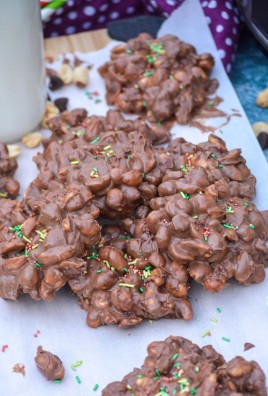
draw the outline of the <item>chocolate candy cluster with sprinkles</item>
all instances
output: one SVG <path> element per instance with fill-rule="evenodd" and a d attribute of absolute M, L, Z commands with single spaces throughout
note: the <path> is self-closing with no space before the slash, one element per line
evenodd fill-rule
<path fill-rule="evenodd" d="M 148 353 L 141 368 L 136 368 L 130 373 L 125 376 L 122 381 L 117 381 L 109 384 L 102 392 L 102 396 L 144 396 L 148 395 L 161 396 L 183 395 L 210 396 L 233 396 L 237 395 L 258 396 L 266 396 L 265 375 L 260 366 L 254 361 L 248 361 L 238 355 L 228 362 L 210 345 L 200 348 L 195 344 L 185 338 L 169 336 L 165 341 L 152 342 L 147 349 Z"/>
<path fill-rule="evenodd" d="M 169 196 L 155 198 L 150 201 L 151 211 L 145 218 L 139 219 L 130 218 L 122 220 L 123 224 L 133 238 L 129 241 L 130 249 L 135 254 L 134 258 L 139 257 L 139 251 L 134 247 L 138 245 L 146 258 L 150 254 L 149 246 L 157 254 L 166 254 L 172 261 L 174 267 L 186 269 L 191 278 L 204 285 L 206 291 L 217 292 L 227 286 L 229 279 L 234 278 L 237 282 L 247 285 L 261 282 L 266 277 L 264 268 L 267 264 L 268 254 L 266 243 L 268 235 L 267 225 L 265 219 L 252 202 L 248 202 L 241 198 L 234 197 L 227 200 L 219 199 L 219 190 L 215 184 L 190 196 L 186 193 L 180 193 Z M 173 275 L 172 283 L 175 290 L 180 289 Z"/>
<path fill-rule="evenodd" d="M 140 246 L 117 226 L 104 226 L 102 230 L 102 239 L 100 244 L 92 246 L 92 250 L 88 257 L 88 263 L 86 273 L 72 278 L 69 282 L 70 287 L 79 297 L 81 306 L 87 310 L 87 324 L 91 327 L 97 327 L 103 324 L 117 324 L 121 327 L 128 327 L 136 325 L 144 319 L 177 318 L 182 318 L 188 320 L 192 318 L 192 310 L 190 302 L 187 297 L 188 287 L 188 277 L 187 268 L 176 264 L 164 253 L 157 252 L 156 244 L 147 245 L 146 257 Z"/>
<path fill-rule="evenodd" d="M 54 140 L 60 143 L 72 140 L 77 137 L 81 137 L 87 143 L 97 140 L 108 132 L 113 131 L 119 131 L 123 130 L 127 133 L 135 131 L 140 133 L 154 144 L 160 144 L 168 142 L 170 139 L 170 134 L 168 126 L 158 125 L 153 125 L 149 126 L 147 122 L 141 118 L 138 118 L 134 120 L 125 119 L 119 111 L 115 110 L 109 110 L 105 117 L 93 115 L 88 117 L 86 109 L 75 109 L 70 111 L 66 111 L 57 117 L 51 118 L 48 122 L 49 127 L 53 133 L 50 139 L 45 142 L 45 145 Z"/>
<path fill-rule="evenodd" d="M 152 123 L 158 124 L 175 119 L 181 124 L 187 124 L 195 111 L 206 102 L 207 98 L 217 87 L 217 81 L 209 79 L 210 73 L 214 65 L 214 58 L 209 54 L 198 54 L 193 46 L 184 42 L 172 35 L 168 35 L 155 39 L 145 32 L 133 39 L 112 49 L 110 60 L 99 68 L 99 72 L 104 79 L 107 91 L 106 98 L 109 105 L 115 105 L 118 109 L 127 113 L 135 113 L 143 116 Z"/>
<path fill-rule="evenodd" d="M 18 195 L 19 191 L 19 183 L 12 178 L 17 168 L 17 162 L 15 158 L 10 158 L 9 155 L 8 149 L 6 145 L 0 142 L 0 198 L 14 198 Z"/>
<path fill-rule="evenodd" d="M 29 293 L 31 297 L 37 300 L 41 298 L 49 300 L 53 299 L 55 292 L 59 289 L 68 281 L 69 277 L 85 271 L 86 263 L 83 259 L 91 245 L 98 242 L 100 238 L 100 227 L 96 219 L 100 212 L 92 203 L 92 197 L 87 190 L 73 186 L 67 189 L 53 180 L 42 193 L 36 192 L 37 196 L 33 205 L 29 199 L 27 207 L 25 202 L 21 203 L 14 200 L 0 199 L 0 296 L 7 299 L 16 300 L 19 293 Z M 32 189 L 33 197 L 35 192 Z"/>

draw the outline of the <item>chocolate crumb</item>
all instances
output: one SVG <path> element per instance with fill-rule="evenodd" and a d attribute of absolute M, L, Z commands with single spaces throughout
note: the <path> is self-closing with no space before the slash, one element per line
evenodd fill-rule
<path fill-rule="evenodd" d="M 265 132 L 260 132 L 260 133 L 257 138 L 260 145 L 262 149 L 266 149 L 268 146 L 268 134 Z"/>
<path fill-rule="evenodd" d="M 65 97 L 61 97 L 63 98 L 59 98 L 54 101 L 55 106 L 58 108 L 61 113 L 64 111 L 68 110 L 67 109 L 69 99 Z"/>
<path fill-rule="evenodd" d="M 251 343 L 245 343 L 244 346 L 244 352 L 255 347 L 255 345 Z"/>
<path fill-rule="evenodd" d="M 14 365 L 12 369 L 12 371 L 16 373 L 21 373 L 24 377 L 26 373 L 25 372 L 25 368 L 24 364 L 20 363 L 18 363 Z"/>
<path fill-rule="evenodd" d="M 55 91 L 61 88 L 64 84 L 62 80 L 58 77 L 54 75 L 50 76 L 49 88 L 51 91 Z"/>

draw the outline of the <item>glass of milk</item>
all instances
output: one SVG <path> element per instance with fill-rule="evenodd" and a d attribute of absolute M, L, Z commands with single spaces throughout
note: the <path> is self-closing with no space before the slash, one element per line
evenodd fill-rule
<path fill-rule="evenodd" d="M 39 0 L 0 0 L 0 141 L 8 143 L 20 140 L 23 135 L 35 129 L 38 125 L 44 113 L 46 99 L 45 80 L 45 73 L 43 53 L 43 36 Z"/>

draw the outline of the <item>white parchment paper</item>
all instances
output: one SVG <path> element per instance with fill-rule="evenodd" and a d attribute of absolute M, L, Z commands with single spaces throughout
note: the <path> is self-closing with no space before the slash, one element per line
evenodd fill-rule
<path fill-rule="evenodd" d="M 0 300 L 0 347 L 6 343 L 8 347 L 5 352 L 0 352 L 0 395 L 15 396 L 52 396 L 101 395 L 101 391 L 109 382 L 120 379 L 135 367 L 141 365 L 145 357 L 147 344 L 155 340 L 161 340 L 170 335 L 185 336 L 201 346 L 210 343 L 229 360 L 236 355 L 241 355 L 248 359 L 255 359 L 260 363 L 268 377 L 268 281 L 261 284 L 248 287 L 233 284 L 219 294 L 213 295 L 203 292 L 201 285 L 194 285 L 190 291 L 194 312 L 193 320 L 189 322 L 178 320 L 163 320 L 150 324 L 147 320 L 135 329 L 121 330 L 115 327 L 88 328 L 85 321 L 86 313 L 79 308 L 75 297 L 67 290 L 59 291 L 54 302 L 34 302 L 27 296 L 22 296 L 18 303 Z M 216 49 L 198 0 L 188 0 L 181 8 L 173 13 L 172 17 L 163 24 L 159 34 L 172 33 L 195 45 L 199 52 L 211 52 L 217 61 L 213 74 L 220 82 L 219 95 L 225 100 L 220 107 L 224 110 L 236 109 L 242 114 L 241 118 L 234 118 L 218 134 L 226 141 L 229 148 L 241 147 L 249 166 L 258 179 L 256 203 L 260 209 L 268 208 L 267 196 L 268 188 L 267 178 L 268 170 L 266 161 L 230 82 L 219 59 Z M 34 358 L 38 344 L 58 355 L 64 363 L 67 372 L 62 383 L 58 384 L 45 380 L 37 370 L 34 363 Z M 85 91 L 72 87 L 66 87 L 52 94 L 52 99 L 65 96 L 70 98 L 69 108 L 84 107 L 92 114 L 104 115 L 108 108 L 104 100 L 100 103 L 95 103 L 86 96 Z M 111 43 L 108 47 L 95 53 L 79 54 L 79 57 L 94 65 L 88 90 L 92 92 L 98 91 L 102 100 L 105 93 L 104 84 L 95 69 L 109 59 L 109 49 L 117 43 Z M 31 158 L 39 149 L 29 150 L 24 148 L 20 157 L 17 178 L 21 183 L 21 193 L 37 173 Z M 195 143 L 206 140 L 208 134 L 202 134 L 195 129 L 183 126 L 174 126 L 173 130 L 174 136 L 182 136 Z M 17 363 L 24 363 L 26 370 L 26 377 L 12 372 L 12 367 Z M 69 367 L 75 360 L 82 360 L 83 364 L 75 372 Z M 256 347 L 243 353 L 244 342 L 252 342 Z M 209 124 L 221 125 L 222 120 L 208 120 Z M 200 337 L 207 330 L 211 331 L 211 336 Z M 99 384 L 98 390 L 93 392 L 94 384 Z M 230 342 L 223 341 L 222 337 L 230 338 Z M 77 375 L 81 380 L 80 385 L 76 380 Z M 212 322 L 210 318 L 215 318 L 219 322 Z M 33 336 L 40 329 L 38 337 Z M 217 311 L 218 306 L 222 312 Z"/>

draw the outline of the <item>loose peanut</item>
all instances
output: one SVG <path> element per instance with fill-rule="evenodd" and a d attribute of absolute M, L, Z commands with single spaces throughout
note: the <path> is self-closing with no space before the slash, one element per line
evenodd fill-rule
<path fill-rule="evenodd" d="M 268 123 L 263 122 L 259 121 L 261 122 L 257 122 L 252 125 L 253 130 L 256 136 L 256 137 L 262 132 L 267 132 L 268 134 Z"/>
<path fill-rule="evenodd" d="M 22 142 L 26 147 L 30 148 L 34 148 L 38 146 L 42 141 L 42 137 L 41 133 L 37 132 L 27 133 L 22 139 Z"/>
<path fill-rule="evenodd" d="M 48 128 L 48 123 L 47 125 L 48 120 L 52 118 L 53 117 L 57 116 L 59 114 L 59 110 L 52 102 L 48 101 L 47 100 L 45 111 L 45 113 L 41 122 L 42 127 L 47 128 Z"/>
<path fill-rule="evenodd" d="M 19 145 L 11 144 L 9 145 L 7 145 L 9 156 L 9 158 L 14 158 L 18 157 L 21 151 L 21 147 Z"/>
<path fill-rule="evenodd" d="M 268 107 L 268 88 L 266 88 L 266 89 L 259 93 L 256 100 L 257 105 L 261 107 Z"/>
<path fill-rule="evenodd" d="M 58 72 L 58 77 L 62 80 L 65 85 L 72 83 L 74 78 L 74 73 L 72 69 L 69 64 L 62 64 Z"/>
<path fill-rule="evenodd" d="M 88 84 L 89 80 L 89 74 L 88 69 L 84 66 L 80 65 L 74 69 L 73 78 L 74 83 L 79 87 L 84 87 Z"/>

